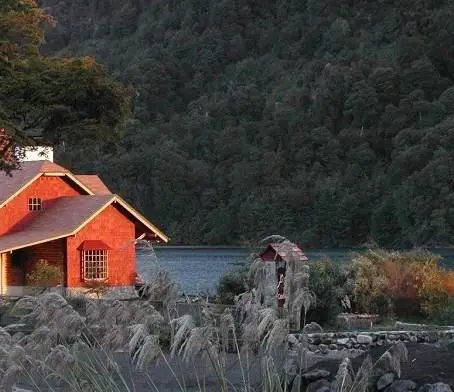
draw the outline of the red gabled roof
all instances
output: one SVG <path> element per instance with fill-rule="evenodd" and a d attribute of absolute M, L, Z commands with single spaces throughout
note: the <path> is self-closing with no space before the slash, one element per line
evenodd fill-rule
<path fill-rule="evenodd" d="M 279 256 L 286 261 L 292 260 L 297 261 L 307 261 L 308 259 L 304 254 L 304 252 L 295 244 L 291 242 L 284 242 L 280 243 L 275 243 L 269 244 L 266 248 L 260 255 L 260 258 L 266 252 L 271 249 Z"/>
<path fill-rule="evenodd" d="M 0 207 L 10 200 L 39 177 L 44 174 L 53 174 L 64 175 L 68 177 L 76 184 L 89 194 L 93 194 L 94 192 L 90 190 L 66 169 L 61 166 L 47 160 L 42 160 L 38 161 L 20 162 L 20 168 L 9 173 L 0 173 Z"/>
<path fill-rule="evenodd" d="M 120 207 L 130 220 L 135 222 L 136 230 L 142 233 L 152 233 L 152 237 L 157 238 L 165 242 L 169 241 L 168 237 L 132 207 L 117 195 L 113 195 L 97 175 L 85 175 L 75 176 L 68 170 L 47 160 L 42 161 L 34 161 L 22 162 L 20 169 L 12 171 L 10 176 L 0 172 L 0 208 L 7 203 L 42 175 L 59 176 L 65 176 L 87 194 L 85 195 L 59 198 L 49 209 L 43 211 L 25 227 L 22 231 L 9 234 L 0 237 L 0 253 L 62 238 L 74 234 L 105 208 L 114 202 Z"/>
<path fill-rule="evenodd" d="M 100 178 L 98 175 L 75 175 L 76 178 L 96 194 L 99 195 L 105 195 L 112 194 L 112 193 Z"/>
<path fill-rule="evenodd" d="M 112 195 L 86 195 L 66 197 L 61 197 L 48 209 L 41 212 L 24 230 L 2 236 L 0 236 L 0 253 L 15 250 L 66 237 L 75 234 L 93 219 L 107 207 L 113 203 L 127 211 L 136 224 L 149 230 L 162 240 L 167 242 L 169 238 L 119 197 L 111 194 Z"/>

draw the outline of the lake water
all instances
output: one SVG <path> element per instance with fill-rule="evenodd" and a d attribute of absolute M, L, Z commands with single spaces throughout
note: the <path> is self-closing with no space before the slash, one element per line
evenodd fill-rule
<path fill-rule="evenodd" d="M 202 292 L 207 292 L 214 294 L 216 290 L 216 283 L 221 276 L 227 272 L 234 270 L 244 264 L 248 256 L 248 252 L 245 248 L 175 247 L 160 247 L 153 250 L 145 248 L 138 249 L 137 253 L 138 269 L 139 273 L 145 277 L 150 275 L 157 264 L 163 268 L 167 269 L 172 277 L 180 284 L 182 292 L 189 294 L 196 294 Z M 341 263 L 351 250 L 345 249 L 308 249 L 304 251 L 309 260 L 317 260 L 321 258 L 328 257 L 334 261 Z M 443 257 L 442 263 L 449 268 L 454 268 L 454 249 L 437 249 L 432 251 L 439 254 Z"/>

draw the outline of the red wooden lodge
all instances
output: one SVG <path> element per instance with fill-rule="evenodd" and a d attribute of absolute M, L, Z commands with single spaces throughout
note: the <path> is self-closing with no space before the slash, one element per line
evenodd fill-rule
<path fill-rule="evenodd" d="M 0 295 L 23 295 L 25 286 L 29 284 L 27 276 L 34 268 L 39 260 L 46 260 L 49 264 L 60 266 L 63 272 L 63 285 L 69 289 L 80 289 L 95 281 L 105 281 L 110 286 L 119 287 L 134 286 L 136 274 L 136 263 L 135 244 L 137 239 L 146 239 L 159 242 L 168 242 L 167 236 L 119 196 L 112 193 L 97 175 L 75 175 L 68 170 L 48 160 L 21 162 L 21 168 L 9 174 L 0 173 Z"/>

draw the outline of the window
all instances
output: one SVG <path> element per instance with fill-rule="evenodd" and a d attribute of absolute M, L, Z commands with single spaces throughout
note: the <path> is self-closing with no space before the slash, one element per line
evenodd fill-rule
<path fill-rule="evenodd" d="M 82 271 L 84 280 L 103 280 L 107 279 L 107 272 L 108 250 L 82 250 Z"/>
<path fill-rule="evenodd" d="M 40 211 L 42 208 L 42 202 L 40 198 L 29 198 L 28 201 L 28 207 L 29 211 Z"/>

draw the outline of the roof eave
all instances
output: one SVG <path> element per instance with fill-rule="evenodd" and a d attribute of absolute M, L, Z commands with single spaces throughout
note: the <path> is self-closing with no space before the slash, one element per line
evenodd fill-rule
<path fill-rule="evenodd" d="M 29 243 L 23 244 L 19 246 L 15 246 L 8 248 L 2 249 L 1 248 L 0 253 L 6 253 L 21 249 L 28 247 L 35 246 L 44 243 L 64 238 L 69 236 L 73 234 L 71 233 L 66 233 L 54 237 L 50 237 L 45 239 L 40 240 Z"/>
<path fill-rule="evenodd" d="M 40 177 L 41 177 L 42 173 L 39 173 L 36 175 L 28 181 L 19 189 L 7 198 L 7 199 L 0 203 L 0 208 L 2 208 L 14 198 L 20 194 L 23 190 L 24 189 L 30 185 Z"/>
<path fill-rule="evenodd" d="M 40 172 L 28 181 L 15 192 L 5 200 L 0 203 L 0 208 L 2 208 L 18 195 L 26 188 L 42 176 L 58 176 L 62 177 L 66 176 L 75 184 L 90 195 L 94 195 L 95 193 L 79 181 L 75 176 L 70 173 L 66 172 Z"/>
<path fill-rule="evenodd" d="M 147 219 L 124 200 L 119 196 L 115 194 L 115 201 L 117 202 L 140 222 L 151 231 L 155 234 L 163 241 L 168 244 L 170 238 L 167 236 Z"/>

